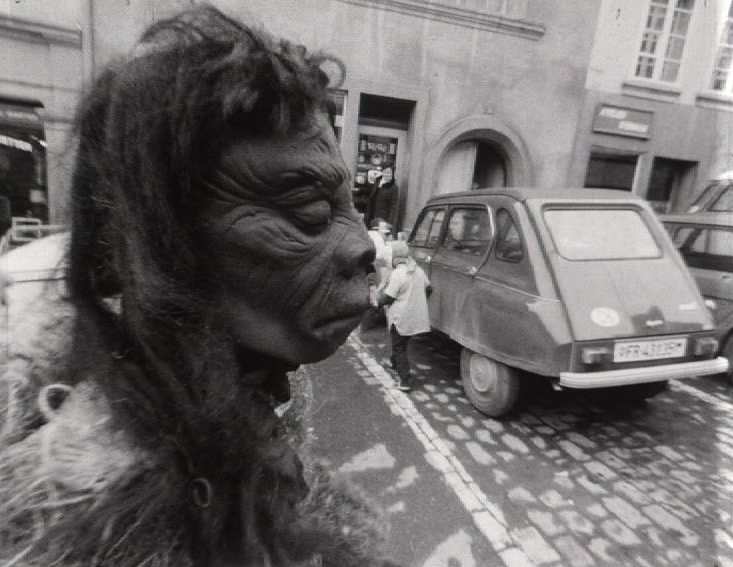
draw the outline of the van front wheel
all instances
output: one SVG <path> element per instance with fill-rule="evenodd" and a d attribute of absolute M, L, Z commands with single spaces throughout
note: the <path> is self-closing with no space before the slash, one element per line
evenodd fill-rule
<path fill-rule="evenodd" d="M 518 398 L 520 386 L 520 380 L 517 370 L 506 365 L 483 356 L 463 347 L 460 362 L 461 376 L 464 389 L 469 400 L 477 410 L 491 417 L 497 417 L 505 414 L 512 409 Z"/>

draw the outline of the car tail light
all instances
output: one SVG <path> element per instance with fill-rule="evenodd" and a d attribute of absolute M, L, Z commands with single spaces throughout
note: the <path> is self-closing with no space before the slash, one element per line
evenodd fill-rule
<path fill-rule="evenodd" d="M 588 365 L 593 364 L 599 364 L 604 362 L 610 355 L 610 350 L 605 347 L 584 347 L 581 352 L 581 359 L 583 363 Z"/>
<path fill-rule="evenodd" d="M 714 355 L 718 351 L 719 343 L 717 339 L 713 337 L 701 337 L 694 340 L 694 356 Z"/>

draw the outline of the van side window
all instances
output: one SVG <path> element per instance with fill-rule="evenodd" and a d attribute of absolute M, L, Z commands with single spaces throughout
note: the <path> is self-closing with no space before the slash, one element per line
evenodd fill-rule
<path fill-rule="evenodd" d="M 456 208 L 451 211 L 443 244 L 443 248 L 475 256 L 482 256 L 488 248 L 491 240 L 491 233 L 487 208 L 473 208 Z"/>
<path fill-rule="evenodd" d="M 445 208 L 434 208 L 426 210 L 423 214 L 416 227 L 410 240 L 411 245 L 423 247 L 436 247 L 440 236 L 440 231 L 445 214 Z"/>
<path fill-rule="evenodd" d="M 496 213 L 497 237 L 497 241 L 495 250 L 495 254 L 498 259 L 510 262 L 519 262 L 523 259 L 524 253 L 520 234 L 516 224 L 510 214 L 506 209 L 501 209 Z"/>

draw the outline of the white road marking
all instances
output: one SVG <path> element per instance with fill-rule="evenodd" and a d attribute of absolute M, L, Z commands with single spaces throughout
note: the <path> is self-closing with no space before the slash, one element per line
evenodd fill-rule
<path fill-rule="evenodd" d="M 472 518 L 475 525 L 498 554 L 505 551 L 512 551 L 501 556 L 508 567 L 516 561 L 519 554 L 529 565 L 533 564 L 519 547 L 520 543 L 510 534 L 503 511 L 496 505 L 490 501 L 453 453 L 447 444 L 432 427 L 416 407 L 408 395 L 396 389 L 393 378 L 366 349 L 356 335 L 352 334 L 348 342 L 355 350 L 359 359 L 381 385 L 385 400 L 393 413 L 401 417 L 411 429 L 426 451 L 424 455 L 426 461 L 443 475 L 444 482 L 450 487 Z"/>

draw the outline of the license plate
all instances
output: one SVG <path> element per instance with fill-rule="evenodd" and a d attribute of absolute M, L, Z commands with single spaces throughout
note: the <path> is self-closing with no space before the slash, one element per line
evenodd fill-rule
<path fill-rule="evenodd" d="M 686 337 L 648 341 L 620 342 L 615 343 L 613 362 L 628 362 L 663 359 L 683 357 L 686 353 L 687 339 Z"/>

